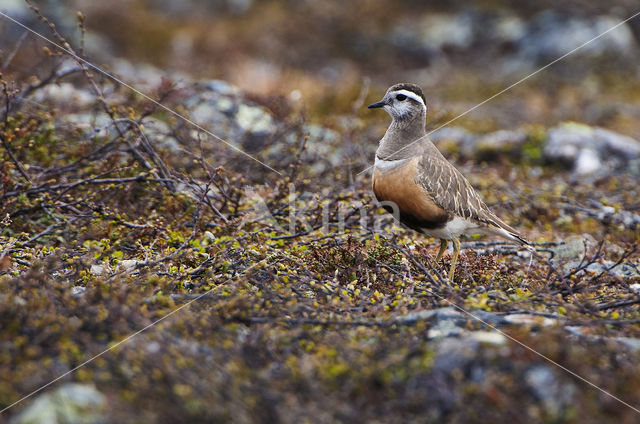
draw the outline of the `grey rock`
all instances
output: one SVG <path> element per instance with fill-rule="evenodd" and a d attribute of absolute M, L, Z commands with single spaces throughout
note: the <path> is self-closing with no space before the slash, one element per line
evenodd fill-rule
<path fill-rule="evenodd" d="M 24 410 L 10 421 L 11 424 L 97 424 L 105 422 L 106 397 L 92 385 L 72 383 L 67 383 L 52 391 L 40 395 Z"/>
<path fill-rule="evenodd" d="M 420 19 L 406 19 L 399 22 L 390 32 L 387 37 L 396 48 L 410 53 L 416 57 L 431 58 L 446 58 L 445 54 L 447 49 L 466 50 L 472 46 L 476 37 L 477 15 L 466 12 L 456 14 L 446 13 L 429 14 Z"/>
<path fill-rule="evenodd" d="M 640 351 L 640 339 L 629 337 L 606 337 L 594 335 L 589 333 L 589 328 L 580 326 L 565 326 L 564 330 L 574 337 L 583 339 L 595 343 L 601 344 L 604 342 L 614 342 L 632 351 Z"/>
<path fill-rule="evenodd" d="M 101 138 L 116 134 L 115 129 L 112 124 L 112 120 L 107 114 L 102 112 L 94 113 L 89 113 L 82 112 L 78 113 L 71 113 L 65 114 L 62 118 L 62 122 L 75 129 L 80 130 L 85 134 L 87 138 L 92 138 L 97 137 Z"/>
<path fill-rule="evenodd" d="M 640 339 L 636 338 L 626 337 L 617 337 L 612 339 L 623 345 L 629 349 L 633 351 L 640 351 Z"/>
<path fill-rule="evenodd" d="M 201 87 L 214 92 L 221 95 L 228 96 L 241 96 L 242 92 L 239 88 L 225 81 L 221 80 L 211 80 L 207 81 L 204 81 L 197 84 Z"/>
<path fill-rule="evenodd" d="M 275 132 L 277 128 L 273 119 L 270 114 L 263 109 L 257 106 L 246 104 L 240 104 L 235 117 L 236 122 L 239 128 L 246 133 L 263 134 L 269 134 Z"/>
<path fill-rule="evenodd" d="M 409 324 L 420 321 L 431 320 L 432 324 L 428 332 L 428 338 L 442 338 L 460 335 L 465 331 L 465 327 L 468 317 L 463 313 L 452 307 L 445 307 L 429 310 L 422 310 L 399 317 L 395 320 L 402 323 Z"/>
<path fill-rule="evenodd" d="M 237 106 L 229 99 L 225 98 L 211 100 L 201 99 L 202 102 L 194 105 L 189 110 L 190 119 L 199 125 L 205 128 L 216 127 L 215 133 L 221 137 L 226 138 L 230 136 L 232 132 L 232 121 L 230 116 Z M 185 102 L 186 107 L 190 107 L 189 101 Z"/>
<path fill-rule="evenodd" d="M 473 331 L 465 334 L 465 337 L 470 339 L 481 344 L 495 345 L 498 346 L 506 344 L 507 340 L 507 337 L 501 333 L 497 331 Z"/>
<path fill-rule="evenodd" d="M 574 170 L 573 170 L 576 175 L 589 175 L 603 169 L 603 164 L 598 154 L 594 149 L 590 148 L 582 148 L 578 153 L 574 163 Z"/>
<path fill-rule="evenodd" d="M 616 155 L 628 160 L 636 159 L 640 157 L 640 142 L 630 137 L 618 134 L 612 131 L 601 128 L 594 128 L 594 138 L 598 141 L 598 145 L 601 149 L 614 155 Z"/>
<path fill-rule="evenodd" d="M 575 123 L 564 123 L 549 130 L 546 144 L 544 149 L 544 153 L 547 158 L 554 160 L 558 160 L 573 164 L 581 148 L 592 144 L 592 130 L 589 126 Z"/>
<path fill-rule="evenodd" d="M 593 127 L 581 123 L 565 122 L 549 129 L 543 151 L 544 157 L 547 161 L 565 164 L 572 172 L 572 178 L 597 177 L 607 176 L 612 172 L 636 172 L 640 175 L 640 142 L 634 139 L 603 128 Z M 452 144 L 461 156 L 475 158 L 480 154 L 493 154 L 517 152 L 523 148 L 528 139 L 527 133 L 522 130 L 502 130 L 478 136 L 460 127 L 444 127 L 430 135 L 430 139 L 445 151 Z"/>
<path fill-rule="evenodd" d="M 449 375 L 455 369 L 462 369 L 468 366 L 475 359 L 478 346 L 478 342 L 474 340 L 466 338 L 446 338 L 438 342 L 432 369 L 436 372 L 441 372 Z"/>
<path fill-rule="evenodd" d="M 466 316 L 458 310 L 452 307 L 442 307 L 442 308 L 423 310 L 411 313 L 397 318 L 397 321 L 404 323 L 414 323 L 418 321 L 422 321 L 432 319 L 437 323 L 439 321 L 448 321 L 452 320 L 458 322 L 464 321 Z"/>
<path fill-rule="evenodd" d="M 3 0 L 2 5 L 0 5 L 0 11 L 1 11 L 11 16 L 21 16 L 26 15 L 29 11 L 28 7 L 24 1 L 20 0 Z"/>
<path fill-rule="evenodd" d="M 448 144 L 452 144 L 458 147 L 461 153 L 466 156 L 472 154 L 475 150 L 475 144 L 477 136 L 471 133 L 465 129 L 460 127 L 444 127 L 432 133 L 429 137 L 434 144 L 441 146 Z"/>
<path fill-rule="evenodd" d="M 616 223 L 623 225 L 626 229 L 634 230 L 640 227 L 640 215 L 630 211 L 620 209 L 618 210 L 610 206 L 603 205 L 596 202 L 589 204 L 595 208 L 589 211 L 589 215 L 594 217 L 600 221 Z"/>
<path fill-rule="evenodd" d="M 527 139 L 527 135 L 524 131 L 518 130 L 514 131 L 506 130 L 495 131 L 481 136 L 475 140 L 474 146 L 474 150 L 486 153 L 498 153 L 511 151 L 521 147 Z M 473 152 L 461 152 L 466 154 L 470 154 Z"/>
<path fill-rule="evenodd" d="M 599 262 L 593 263 L 586 267 L 586 272 L 597 274 L 602 273 L 615 275 L 621 277 L 633 277 L 640 276 L 640 273 L 633 267 L 625 263 L 614 266 L 616 262 L 610 261 L 602 261 L 602 263 Z M 576 260 L 564 263 L 563 269 L 568 270 L 576 268 L 580 265 L 580 261 Z"/>
<path fill-rule="evenodd" d="M 157 149 L 159 148 L 168 150 L 169 152 L 176 153 L 180 152 L 181 147 L 179 142 L 171 133 L 171 129 L 167 123 L 158 119 L 151 117 L 144 118 L 142 125 L 142 130 L 153 147 Z"/>
<path fill-rule="evenodd" d="M 443 319 L 441 318 L 436 321 L 428 331 L 428 338 L 432 339 L 435 338 L 441 338 L 461 335 L 465 331 L 463 326 L 461 326 L 465 321 L 461 322 L 456 319 Z"/>
<path fill-rule="evenodd" d="M 504 322 L 515 325 L 525 325 L 529 327 L 535 328 L 542 327 L 547 327 L 556 324 L 558 320 L 551 318 L 542 316 L 527 314 L 510 314 L 504 316 Z"/>
<path fill-rule="evenodd" d="M 254 3 L 255 0 L 225 0 L 231 12 L 238 14 L 242 14 L 248 11 Z"/>
<path fill-rule="evenodd" d="M 109 265 L 107 264 L 102 265 L 98 264 L 92 264 L 89 271 L 91 274 L 99 276 L 101 275 L 105 275 L 111 272 Z"/>
<path fill-rule="evenodd" d="M 473 21 L 471 16 L 467 14 L 435 14 L 433 15 L 428 15 L 419 22 L 416 35 L 418 43 L 427 48 L 432 49 L 440 50 L 446 47 L 454 47 L 460 49 L 465 49 L 469 47 L 473 41 L 474 36 L 473 29 Z"/>
<path fill-rule="evenodd" d="M 592 338 L 595 336 L 588 335 L 586 332 L 584 327 L 578 326 L 565 326 L 564 329 L 568 333 L 573 336 L 582 337 Z"/>
<path fill-rule="evenodd" d="M 399 49 L 430 59 L 445 59 L 450 50 L 471 52 L 480 45 L 498 49 L 492 52 L 490 48 L 483 49 L 494 55 L 492 68 L 501 74 L 523 71 L 537 64 L 555 59 L 584 44 L 575 54 L 587 58 L 596 58 L 611 52 L 624 60 L 633 59 L 638 47 L 631 26 L 625 23 L 603 37 L 595 38 L 621 22 L 622 18 L 606 15 L 583 17 L 571 16 L 553 11 L 545 11 L 526 21 L 514 14 L 503 11 L 478 11 L 463 10 L 457 13 L 442 13 L 428 14 L 422 18 L 406 19 L 394 26 L 387 38 Z"/>
<path fill-rule="evenodd" d="M 502 314 L 480 310 L 471 310 L 468 314 L 452 307 L 444 307 L 430 310 L 422 310 L 398 317 L 396 321 L 406 324 L 412 324 L 416 322 L 430 320 L 432 324 L 428 334 L 428 338 L 442 338 L 456 336 L 467 338 L 483 343 L 500 344 L 504 342 L 505 336 L 491 328 L 503 325 L 524 325 L 534 328 L 546 327 L 558 323 L 557 319 L 524 313 Z M 482 324 L 488 326 L 486 330 L 467 331 L 467 323 Z"/>
<path fill-rule="evenodd" d="M 583 18 L 565 15 L 551 11 L 545 11 L 533 18 L 529 24 L 526 32 L 518 43 L 519 52 L 523 56 L 536 62 L 557 58 L 593 39 L 605 31 L 620 23 L 621 19 L 616 17 L 606 15 Z M 609 51 L 616 52 L 616 54 L 632 52 L 636 46 L 632 30 L 627 24 L 623 24 L 603 37 L 597 39 L 584 46 L 575 54 L 594 57 Z"/>
<path fill-rule="evenodd" d="M 548 413 L 555 416 L 561 413 L 562 409 L 571 403 L 575 393 L 575 387 L 570 384 L 563 383 L 557 378 L 552 370 L 547 365 L 537 365 L 528 370 L 525 374 L 525 380 L 533 393 L 542 403 Z"/>
<path fill-rule="evenodd" d="M 525 36 L 527 29 L 526 23 L 522 19 L 517 16 L 509 14 L 500 14 L 494 19 L 493 24 L 488 27 L 489 37 L 493 42 L 504 43 L 515 43 Z"/>
<path fill-rule="evenodd" d="M 469 312 L 474 316 L 472 317 L 468 317 L 474 320 L 480 320 L 484 323 L 489 324 L 495 326 L 500 325 L 505 323 L 505 315 L 499 314 L 492 312 L 481 310 L 474 310 Z"/>
<path fill-rule="evenodd" d="M 623 345 L 629 349 L 633 351 L 639 351 L 640 349 L 640 339 L 636 338 L 626 337 L 616 337 L 612 339 Z"/>
<path fill-rule="evenodd" d="M 266 146 L 268 140 L 280 129 L 268 110 L 245 99 L 239 89 L 223 81 L 214 80 L 201 82 L 195 85 L 193 94 L 186 99 L 183 103 L 189 112 L 190 118 L 199 125 L 215 134 L 216 136 L 233 144 L 241 143 L 242 147 L 250 151 L 260 150 Z"/>
<path fill-rule="evenodd" d="M 54 84 L 50 84 L 37 91 L 33 99 L 38 102 L 43 102 L 48 101 L 58 105 L 72 104 L 73 106 L 84 107 L 88 106 L 96 101 L 96 96 L 88 90 L 75 87 L 72 83 L 65 82 Z"/>
<path fill-rule="evenodd" d="M 308 137 L 305 143 L 305 149 L 302 158 L 306 161 L 307 165 L 306 172 L 310 175 L 319 175 L 333 168 L 343 165 L 344 158 L 346 154 L 344 145 L 340 143 L 340 138 L 337 132 L 322 126 L 313 124 L 304 124 L 299 132 L 290 132 L 285 135 L 284 139 L 287 145 L 293 145 L 301 142 L 302 137 Z M 266 148 L 265 153 L 276 158 L 284 146 L 282 144 L 274 143 Z"/>
<path fill-rule="evenodd" d="M 234 14 L 242 14 L 248 11 L 254 4 L 256 0 L 209 0 L 205 2 L 193 0 L 183 0 L 178 2 L 169 0 L 152 0 L 148 6 L 159 12 L 168 14 L 172 16 L 185 17 L 193 16 L 200 17 L 213 11 L 217 13 L 224 11 L 228 11 Z"/>
<path fill-rule="evenodd" d="M 123 271 L 128 272 L 135 270 L 135 269 L 138 265 L 143 263 L 143 261 L 141 261 L 129 259 L 130 260 L 122 260 L 118 263 L 117 268 L 119 271 Z"/>
<path fill-rule="evenodd" d="M 593 175 L 605 175 L 615 168 L 628 168 L 631 161 L 640 159 L 640 142 L 626 136 L 601 128 L 593 127 L 583 124 L 568 122 L 549 129 L 543 153 L 547 160 L 564 163 L 573 169 L 573 177 L 581 177 Z"/>
<path fill-rule="evenodd" d="M 528 134 L 522 130 L 502 130 L 480 135 L 473 134 L 462 128 L 456 127 L 441 128 L 430 135 L 431 140 L 440 147 L 446 151 L 450 145 L 455 146 L 457 151 L 462 157 L 471 158 L 478 158 L 478 155 L 485 159 L 494 156 L 502 154 L 520 153 L 528 139 Z"/>
<path fill-rule="evenodd" d="M 629 165 L 628 168 L 630 173 L 637 176 L 640 176 L 640 159 L 636 159 L 629 161 Z"/>
<path fill-rule="evenodd" d="M 84 286 L 74 286 L 72 287 L 71 288 L 71 293 L 73 297 L 80 297 L 85 293 L 86 289 L 86 287 Z"/>
<path fill-rule="evenodd" d="M 75 27 L 76 23 L 76 9 L 71 8 L 66 1 L 46 1 L 42 2 L 37 2 L 37 6 L 40 10 L 42 14 L 56 24 L 56 29 L 62 33 L 67 33 Z M 47 32 L 47 25 L 39 21 L 38 17 L 27 7 L 26 3 L 19 0 L 2 0 L 0 3 L 0 10 L 30 28 L 42 34 Z M 0 39 L 5 46 L 9 43 L 13 43 L 25 32 L 24 29 L 5 18 L 0 20 Z"/>
<path fill-rule="evenodd" d="M 113 72 L 118 78 L 133 86 L 137 89 L 146 92 L 152 90 L 156 87 L 161 84 L 162 80 L 167 74 L 163 71 L 147 63 L 133 63 L 123 59 L 115 59 L 110 60 L 110 65 Z M 173 81 L 188 80 L 187 76 L 178 72 L 172 71 L 171 78 Z"/>
<path fill-rule="evenodd" d="M 554 254 L 554 259 L 560 260 L 581 259 L 583 258 L 586 252 L 586 241 L 580 237 L 572 237 L 562 244 L 556 246 L 551 249 Z"/>

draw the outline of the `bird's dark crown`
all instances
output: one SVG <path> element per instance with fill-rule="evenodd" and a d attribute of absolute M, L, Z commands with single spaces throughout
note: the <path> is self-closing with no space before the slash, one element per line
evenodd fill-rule
<path fill-rule="evenodd" d="M 422 90 L 420 87 L 414 84 L 410 83 L 398 83 L 400 84 L 396 84 L 389 88 L 389 92 L 400 90 L 406 90 L 412 92 L 421 97 L 424 103 L 426 104 L 426 100 Z"/>

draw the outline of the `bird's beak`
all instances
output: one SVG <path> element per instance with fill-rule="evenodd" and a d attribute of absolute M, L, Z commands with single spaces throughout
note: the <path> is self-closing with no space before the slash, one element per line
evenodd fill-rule
<path fill-rule="evenodd" d="M 378 108 L 384 107 L 386 104 L 384 101 L 380 101 L 380 102 L 375 103 L 368 106 L 369 109 Z"/>

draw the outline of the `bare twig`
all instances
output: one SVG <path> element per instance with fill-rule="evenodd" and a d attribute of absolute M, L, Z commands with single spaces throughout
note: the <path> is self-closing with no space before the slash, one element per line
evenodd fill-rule
<path fill-rule="evenodd" d="M 30 238 L 29 240 L 22 244 L 25 245 L 29 245 L 34 242 L 40 238 L 44 236 L 49 235 L 57 228 L 62 227 L 63 224 L 58 223 L 48 226 L 46 229 Z"/>
<path fill-rule="evenodd" d="M 0 140 L 3 146 L 16 168 L 23 177 L 27 182 L 32 183 L 28 175 L 22 165 L 17 159 L 13 153 L 8 143 L 0 130 Z"/>
<path fill-rule="evenodd" d="M 161 178 L 151 178 L 143 174 L 134 177 L 114 178 L 106 178 L 102 179 L 98 178 L 89 178 L 77 181 L 70 184 L 59 184 L 50 186 L 46 185 L 39 186 L 32 189 L 20 191 L 14 191 L 6 193 L 0 197 L 2 199 L 16 196 L 26 194 L 26 195 L 58 190 L 63 189 L 67 190 L 84 184 L 114 184 L 134 182 L 162 182 L 174 181 Z"/>

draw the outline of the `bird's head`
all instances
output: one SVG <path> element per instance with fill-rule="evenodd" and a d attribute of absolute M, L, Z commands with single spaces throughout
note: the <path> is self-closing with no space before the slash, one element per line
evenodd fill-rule
<path fill-rule="evenodd" d="M 420 87 L 414 84 L 404 83 L 394 85 L 388 89 L 382 100 L 367 107 L 371 109 L 376 108 L 383 108 L 396 121 L 400 121 L 411 120 L 420 118 L 424 120 L 426 113 L 426 104 L 424 95 Z"/>

